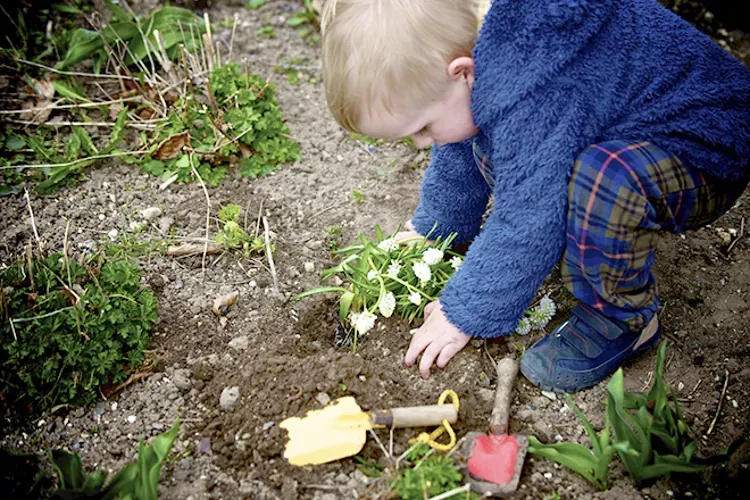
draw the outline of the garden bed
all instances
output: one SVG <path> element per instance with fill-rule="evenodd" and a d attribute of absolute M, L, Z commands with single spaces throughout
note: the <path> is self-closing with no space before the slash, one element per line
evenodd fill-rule
<path fill-rule="evenodd" d="M 328 247 L 352 243 L 361 230 L 371 237 L 376 223 L 389 232 L 409 217 L 418 202 L 420 178 L 430 158 L 405 144 L 374 143 L 346 134 L 326 111 L 317 45 L 309 43 L 285 22 L 300 5 L 292 1 L 272 1 L 256 11 L 218 1 L 208 10 L 220 42 L 230 39 L 232 27 L 221 27 L 220 21 L 239 15 L 233 56 L 276 84 L 276 96 L 293 138 L 300 142 L 302 160 L 253 181 L 232 170 L 217 188 L 208 188 L 211 215 L 231 202 L 243 207 L 249 233 L 254 233 L 264 215 L 275 247 L 274 260 L 278 291 L 267 262 L 230 252 L 207 256 L 170 257 L 154 252 L 141 257 L 145 283 L 158 299 L 159 313 L 142 378 L 111 398 L 84 408 L 63 408 L 25 422 L 3 421 L 3 446 L 37 452 L 53 446 L 80 452 L 86 466 L 115 470 L 134 458 L 139 438 L 161 434 L 180 416 L 183 423 L 171 458 L 162 472 L 161 499 L 212 498 L 292 499 L 385 498 L 388 482 L 367 477 L 352 458 L 321 466 L 291 467 L 282 457 L 285 436 L 278 423 L 344 395 L 353 395 L 364 409 L 433 404 L 445 389 L 455 390 L 461 401 L 457 434 L 486 428 L 495 388 L 489 357 L 513 355 L 542 336 L 541 332 L 483 343 L 475 342 L 426 380 L 403 364 L 411 327 L 395 319 L 382 322 L 360 340 L 357 352 L 333 348 L 338 309 L 333 296 L 316 295 L 295 302 L 294 295 L 321 285 L 319 273 L 334 263 Z M 750 345 L 750 229 L 730 248 L 722 234 L 750 223 L 750 193 L 746 193 L 732 210 L 712 226 L 680 236 L 659 236 L 656 269 L 662 301 L 661 317 L 668 344 L 665 379 L 676 392 L 705 456 L 719 451 L 750 430 Z M 80 250 L 111 237 L 132 248 L 134 241 L 203 237 L 205 233 L 206 197 L 199 183 L 173 184 L 161 191 L 161 180 L 115 160 L 88 173 L 88 180 L 49 196 L 30 196 L 37 232 L 49 248 L 61 248 L 70 219 L 69 245 Z M 543 498 L 556 493 L 561 498 L 739 498 L 749 461 L 747 444 L 727 466 L 692 475 L 677 475 L 637 487 L 616 461 L 610 491 L 600 492 L 577 475 L 546 460 L 528 456 L 516 498 Z M 513 432 L 536 435 L 541 441 L 586 441 L 584 429 L 562 398 L 550 398 L 520 376 L 511 416 Z M 0 251 L 4 263 L 34 235 L 24 195 L 0 198 Z M 602 427 L 606 383 L 573 397 L 597 429 Z M 625 386 L 631 390 L 644 390 L 653 374 L 653 353 L 625 366 Z M 574 303 L 554 274 L 543 285 L 560 307 L 550 327 L 563 320 Z M 238 291 L 238 301 L 227 309 L 225 327 L 210 309 L 216 296 Z M 387 467 L 390 462 L 376 442 L 369 438 L 361 457 Z M 393 439 L 394 456 L 401 454 L 418 430 L 398 430 Z M 223 390 L 238 386 L 239 398 L 226 410 L 219 405 Z M 131 222 L 145 222 L 145 229 L 133 235 Z M 272 25 L 275 39 L 257 32 Z M 389 452 L 389 433 L 377 432 Z M 723 403 L 719 400 L 728 375 Z M 705 437 L 714 418 L 716 427 Z"/>

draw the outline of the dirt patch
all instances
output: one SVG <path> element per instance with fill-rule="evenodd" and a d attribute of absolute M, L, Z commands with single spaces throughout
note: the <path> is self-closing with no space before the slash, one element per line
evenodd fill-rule
<path fill-rule="evenodd" d="M 274 294 L 272 277 L 262 260 L 247 260 L 230 253 L 209 258 L 204 269 L 201 257 L 175 258 L 154 255 L 144 258 L 145 284 L 155 291 L 161 308 L 150 355 L 158 373 L 97 406 L 43 416 L 27 426 L 4 430 L 3 443 L 30 450 L 64 446 L 80 452 L 87 466 L 114 469 L 134 457 L 138 439 L 160 433 L 178 416 L 184 419 L 174 458 L 165 468 L 161 498 L 303 498 L 308 499 L 383 498 L 387 484 L 364 477 L 353 458 L 315 467 L 292 467 L 281 458 L 285 436 L 278 426 L 281 420 L 321 407 L 324 400 L 352 394 L 364 409 L 433 404 L 445 389 L 456 390 L 461 401 L 458 435 L 486 428 L 495 385 L 489 357 L 510 356 L 539 339 L 541 334 L 473 344 L 426 381 L 402 364 L 409 341 L 409 326 L 394 320 L 382 323 L 364 338 L 357 353 L 332 348 L 336 323 L 333 298 L 318 296 L 295 302 L 293 296 L 320 284 L 318 272 L 333 264 L 328 248 L 332 238 L 342 245 L 353 241 L 360 230 L 370 234 L 375 223 L 390 231 L 412 213 L 418 201 L 420 180 L 429 156 L 400 144 L 366 144 L 340 130 L 325 109 L 317 47 L 308 45 L 285 23 L 299 3 L 276 0 L 255 11 L 222 4 L 209 8 L 220 40 L 228 39 L 231 29 L 218 27 L 219 21 L 240 15 L 234 50 L 258 74 L 273 77 L 282 111 L 302 149 L 303 161 L 255 182 L 231 176 L 210 193 L 212 214 L 231 201 L 246 208 L 248 232 L 256 231 L 258 213 L 266 216 L 275 239 L 279 294 Z M 732 210 L 712 226 L 681 236 L 665 235 L 659 239 L 656 270 L 661 295 L 664 332 L 669 341 L 666 379 L 678 393 L 685 413 L 698 436 L 704 436 L 717 413 L 726 372 L 730 378 L 713 433 L 699 440 L 699 453 L 713 454 L 748 432 L 750 329 L 750 229 L 730 251 L 719 229 L 738 231 L 750 221 L 750 194 L 746 193 Z M 170 228 L 180 238 L 204 235 L 206 205 L 199 185 L 173 185 L 161 192 L 158 180 L 117 162 L 90 173 L 88 182 L 50 197 L 31 197 L 39 231 L 51 247 L 61 247 L 67 218 L 71 220 L 71 244 L 80 249 L 98 244 L 112 228 L 126 236 L 144 208 L 159 207 L 164 212 L 139 238 L 161 239 Z M 619 463 L 612 470 L 613 489 L 600 493 L 576 475 L 549 462 L 528 457 L 517 498 L 541 498 L 556 492 L 563 498 L 740 498 L 749 463 L 747 445 L 728 464 L 697 475 L 676 475 L 636 487 Z M 571 410 L 559 398 L 552 400 L 521 378 L 512 412 L 512 430 L 548 440 L 586 441 L 585 431 Z M 23 196 L 0 199 L 3 259 L 32 236 Z M 602 404 L 606 390 L 604 383 L 574 397 L 597 429 L 603 427 Z M 626 388 L 640 390 L 648 384 L 654 358 L 651 353 L 625 367 Z M 554 273 L 543 286 L 561 306 L 552 326 L 563 320 L 574 303 Z M 239 301 L 229 309 L 225 329 L 209 309 L 216 295 L 238 290 Z M 384 465 L 390 464 L 376 442 L 369 437 L 361 456 Z M 394 455 L 404 452 L 417 429 L 394 432 Z M 228 410 L 219 405 L 223 390 L 238 386 L 240 396 Z M 299 85 L 293 85 L 275 68 L 282 65 L 299 67 Z M 259 27 L 271 25 L 278 35 L 271 40 L 257 34 Z M 355 204 L 350 193 L 358 188 L 365 200 Z M 389 433 L 380 430 L 379 439 L 389 448 Z"/>

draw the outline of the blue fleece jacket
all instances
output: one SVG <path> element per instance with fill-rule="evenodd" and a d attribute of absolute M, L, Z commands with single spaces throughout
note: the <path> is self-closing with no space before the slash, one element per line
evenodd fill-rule
<path fill-rule="evenodd" d="M 735 179 L 748 175 L 750 158 L 750 71 L 704 35 L 653 0 L 494 0 L 481 28 L 474 53 L 475 79 L 472 95 L 472 113 L 480 134 L 466 141 L 433 148 L 432 161 L 424 176 L 420 202 L 412 219 L 417 231 L 425 235 L 437 221 L 437 236 L 457 232 L 459 241 L 473 240 L 463 265 L 445 287 L 441 300 L 447 318 L 464 332 L 476 337 L 492 337 L 512 333 L 539 286 L 562 255 L 565 244 L 567 185 L 576 156 L 589 145 L 607 140 L 649 140 L 688 163 L 720 178 Z M 490 188 L 472 159 L 473 140 L 489 158 L 496 183 Z M 480 228 L 490 194 L 494 195 L 494 209 Z"/>

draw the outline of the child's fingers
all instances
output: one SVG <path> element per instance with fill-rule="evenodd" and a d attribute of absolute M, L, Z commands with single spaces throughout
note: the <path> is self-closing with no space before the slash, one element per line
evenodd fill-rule
<path fill-rule="evenodd" d="M 438 306 L 439 302 L 440 301 L 433 301 L 426 305 L 424 309 L 424 319 L 427 320 L 434 309 Z"/>
<path fill-rule="evenodd" d="M 430 369 L 438 356 L 444 348 L 444 344 L 441 338 L 433 340 L 425 350 L 420 361 L 419 369 L 421 376 L 425 379 L 429 378 L 430 373 Z"/>
<path fill-rule="evenodd" d="M 464 347 L 454 342 L 452 342 L 445 346 L 441 351 L 439 355 L 436 363 L 439 368 L 444 368 L 453 357 Z"/>
<path fill-rule="evenodd" d="M 415 231 L 415 229 L 411 219 L 410 219 L 406 221 L 404 225 L 404 229 L 407 231 Z"/>
<path fill-rule="evenodd" d="M 409 368 L 415 363 L 421 352 L 431 343 L 431 338 L 425 334 L 426 331 L 423 326 L 413 336 L 405 357 L 405 363 Z"/>

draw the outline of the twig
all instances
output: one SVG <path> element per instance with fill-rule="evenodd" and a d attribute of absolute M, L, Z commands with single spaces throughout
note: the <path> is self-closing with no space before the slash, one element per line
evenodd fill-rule
<path fill-rule="evenodd" d="M 739 235 L 733 240 L 729 246 L 726 251 L 727 256 L 730 256 L 729 255 L 736 243 L 742 239 L 744 235 L 745 217 L 743 216 L 741 220 L 741 226 Z"/>
<path fill-rule="evenodd" d="M 62 312 L 69 310 L 74 309 L 73 305 L 68 307 L 66 307 L 40 315 L 32 317 L 13 319 L 10 320 L 11 324 L 32 321 L 45 318 L 50 317 Z"/>
<path fill-rule="evenodd" d="M 471 484 L 467 483 L 462 486 L 449 491 L 443 493 L 433 497 L 430 497 L 429 500 L 444 500 L 462 493 L 466 493 L 470 491 Z"/>
<path fill-rule="evenodd" d="M 205 267 L 207 252 L 208 254 L 208 242 L 210 226 L 210 198 L 206 186 L 194 165 L 193 158 L 193 152 L 189 152 L 189 159 L 193 173 L 198 179 L 206 198 L 206 239 L 204 245 L 202 260 L 201 282 L 205 279 L 206 265 Z"/>
<path fill-rule="evenodd" d="M 137 78 L 131 76 L 100 74 L 87 73 L 67 71 L 60 70 L 41 64 L 19 58 L 15 61 L 42 68 L 57 74 L 72 76 L 78 76 L 94 78 L 109 79 L 114 79 L 118 80 L 122 79 L 137 80 Z"/>
<path fill-rule="evenodd" d="M 377 435 L 372 429 L 368 429 L 370 434 L 371 434 L 383 453 L 386 458 L 392 463 L 392 457 L 385 448 L 379 437 Z"/>
<path fill-rule="evenodd" d="M 389 434 L 389 456 L 393 456 L 394 435 L 394 433 L 395 427 L 391 426 Z"/>
<path fill-rule="evenodd" d="M 40 252 L 40 258 L 43 253 L 42 244 L 36 227 L 35 222 L 34 216 L 28 191 L 25 187 L 24 189 L 26 201 L 28 210 L 30 215 L 30 220 L 35 238 Z"/>
<path fill-rule="evenodd" d="M 710 425 L 708 430 L 705 435 L 708 436 L 713 432 L 714 428 L 720 414 L 723 402 L 726 392 L 728 384 L 729 374 L 728 370 L 725 368 L 725 379 L 719 402 L 716 413 Z"/>
<path fill-rule="evenodd" d="M 64 109 L 97 107 L 102 106 L 106 106 L 112 104 L 118 104 L 124 102 L 141 101 L 140 95 L 135 97 L 117 99 L 113 99 L 108 101 L 61 105 L 51 105 L 19 110 L 0 110 L 0 114 L 22 114 L 39 111 Z M 34 122 L 29 122 L 30 124 L 34 124 Z"/>
<path fill-rule="evenodd" d="M 86 162 L 91 160 L 100 159 L 112 158 L 131 155 L 143 155 L 148 153 L 147 149 L 142 151 L 130 152 L 114 153 L 103 155 L 96 155 L 83 158 L 69 162 L 54 164 L 15 165 L 11 166 L 0 166 L 0 170 L 11 169 L 45 168 L 63 167 L 75 165 L 79 163 Z"/>
<path fill-rule="evenodd" d="M 402 460 L 417 447 L 418 447 L 420 443 L 416 442 L 411 446 L 398 457 L 397 458 L 395 464 L 396 471 L 400 470 L 399 469 L 399 465 Z"/>
<path fill-rule="evenodd" d="M 85 127 L 113 127 L 117 124 L 113 122 L 83 122 L 61 121 L 51 121 L 40 123 L 33 121 L 11 119 L 7 119 L 5 122 L 22 125 L 31 125 L 36 126 L 43 125 L 53 127 L 80 126 Z M 151 130 L 155 128 L 155 125 L 150 125 L 143 123 L 132 123 L 126 122 L 125 126 L 141 130 Z"/>
<path fill-rule="evenodd" d="M 14 326 L 13 320 L 11 318 L 7 318 L 9 319 L 9 323 L 12 333 L 13 333 L 14 341 L 17 341 L 17 335 Z"/>
<path fill-rule="evenodd" d="M 690 392 L 688 395 L 688 396 L 692 396 L 692 394 L 694 394 L 700 385 L 702 381 L 702 379 L 699 379 L 699 380 L 694 387 Z"/>
<path fill-rule="evenodd" d="M 272 254 L 270 242 L 269 228 L 268 226 L 267 219 L 264 215 L 261 221 L 263 221 L 265 236 L 265 244 L 267 256 L 273 281 L 273 292 L 275 296 L 279 296 L 279 290 L 278 279 L 276 274 L 275 267 Z"/>
<path fill-rule="evenodd" d="M 642 389 L 642 392 L 645 391 L 646 387 L 647 389 L 651 383 L 654 373 L 654 372 L 650 370 L 648 373 L 648 377 Z"/>

